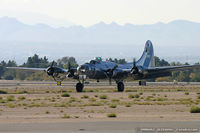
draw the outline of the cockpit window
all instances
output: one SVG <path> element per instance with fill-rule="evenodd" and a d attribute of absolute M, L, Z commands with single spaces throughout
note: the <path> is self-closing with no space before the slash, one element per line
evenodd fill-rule
<path fill-rule="evenodd" d="M 90 63 L 91 64 L 96 64 L 96 61 L 95 60 L 91 60 Z"/>
<path fill-rule="evenodd" d="M 94 60 L 92 60 L 91 59 L 90 64 L 99 64 L 101 62 Z"/>

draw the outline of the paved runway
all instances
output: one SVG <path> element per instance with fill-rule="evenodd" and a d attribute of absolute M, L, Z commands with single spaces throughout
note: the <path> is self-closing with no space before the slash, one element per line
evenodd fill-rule
<path fill-rule="evenodd" d="M 0 87 L 10 86 L 14 86 L 29 85 L 56 85 L 56 82 L 54 81 L 24 81 L 8 80 L 1 80 L 0 83 Z M 105 81 L 99 82 L 98 83 L 94 81 L 90 82 L 86 82 L 85 86 L 86 85 L 93 86 L 109 86 L 109 82 Z M 174 85 L 174 82 L 147 82 L 147 85 L 161 86 L 170 85 Z M 183 85 L 200 85 L 200 82 L 178 82 L 178 85 L 182 86 Z M 62 84 L 64 86 L 75 86 L 77 82 L 75 81 L 63 81 Z M 138 86 L 138 82 L 132 82 L 128 81 L 130 82 L 124 82 L 126 86 Z M 114 82 L 112 82 L 111 86 L 116 86 L 116 83 Z"/>
<path fill-rule="evenodd" d="M 104 122 L 73 122 L 53 123 L 35 123 L 11 124 L 13 123 L 5 124 L 0 124 L 0 132 L 13 133 L 65 133 L 134 133 L 163 132 L 167 132 L 176 133 L 176 132 L 180 133 L 184 132 L 185 133 L 193 132 L 199 133 L 200 123 L 200 122 L 127 122 L 117 121 L 119 122 L 113 121 L 106 121 Z"/>

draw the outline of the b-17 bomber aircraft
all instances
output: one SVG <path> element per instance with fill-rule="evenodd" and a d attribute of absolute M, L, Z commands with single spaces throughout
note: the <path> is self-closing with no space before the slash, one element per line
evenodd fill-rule
<path fill-rule="evenodd" d="M 141 57 L 138 61 L 134 60 L 132 63 L 122 64 L 117 64 L 113 62 L 107 61 L 103 61 L 99 58 L 92 60 L 88 63 L 81 65 L 77 68 L 72 68 L 70 64 L 68 64 L 68 69 L 65 69 L 54 66 L 54 61 L 49 68 L 35 68 L 13 67 L 8 67 L 6 68 L 13 69 L 29 70 L 38 71 L 45 71 L 48 75 L 53 77 L 56 82 L 57 80 L 57 84 L 61 84 L 61 80 L 62 82 L 66 77 L 69 78 L 77 79 L 78 83 L 76 84 L 76 88 L 77 92 L 82 92 L 83 90 L 86 79 L 94 79 L 98 81 L 102 79 L 108 79 L 110 84 L 112 80 L 116 81 L 117 85 L 118 92 L 123 92 L 124 90 L 124 85 L 123 81 L 128 77 L 132 77 L 135 80 L 140 80 L 160 77 L 171 76 L 172 72 L 175 71 L 182 71 L 191 69 L 196 68 L 200 68 L 200 65 L 193 65 L 173 66 L 159 67 L 155 67 L 154 52 L 152 43 L 149 39 L 145 45 L 144 51 Z"/>

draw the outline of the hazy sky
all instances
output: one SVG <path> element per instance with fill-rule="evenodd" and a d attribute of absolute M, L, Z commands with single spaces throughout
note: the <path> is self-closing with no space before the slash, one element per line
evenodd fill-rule
<path fill-rule="evenodd" d="M 130 23 L 137 24 L 150 24 L 158 22 L 167 22 L 178 19 L 183 19 L 198 22 L 200 22 L 200 0 L 0 0 L 0 17 L 3 16 L 17 17 L 20 20 L 26 23 L 32 23 L 45 22 L 49 24 L 56 25 L 66 25 L 71 24 L 69 22 L 80 25 L 87 26 L 103 21 L 106 23 L 110 23 L 114 21 L 120 24 Z"/>

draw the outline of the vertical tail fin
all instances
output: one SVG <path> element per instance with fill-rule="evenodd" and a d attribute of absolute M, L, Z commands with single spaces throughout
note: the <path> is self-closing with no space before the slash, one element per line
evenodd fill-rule
<path fill-rule="evenodd" d="M 154 54 L 153 45 L 151 41 L 149 40 L 148 40 L 145 45 L 145 48 L 143 53 L 141 57 L 137 62 L 137 65 L 145 67 L 155 67 L 155 63 Z"/>

